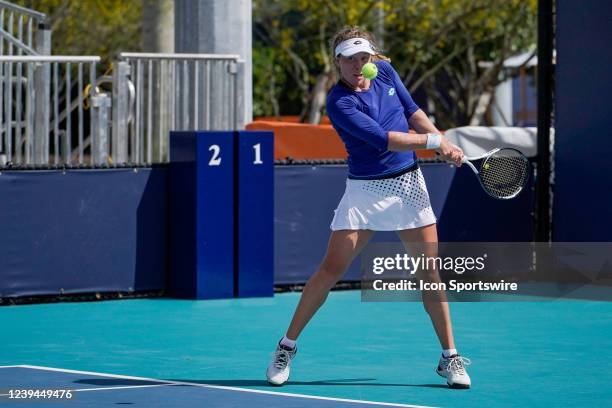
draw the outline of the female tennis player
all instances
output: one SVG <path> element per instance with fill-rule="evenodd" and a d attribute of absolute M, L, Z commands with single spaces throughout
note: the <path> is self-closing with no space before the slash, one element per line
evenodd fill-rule
<path fill-rule="evenodd" d="M 297 339 L 304 328 L 325 300 L 329 292 L 376 231 L 395 231 L 408 250 L 417 243 L 437 243 L 436 218 L 432 210 L 425 182 L 416 160 L 415 149 L 436 149 L 441 157 L 459 166 L 464 153 L 461 149 L 447 141 L 414 101 L 389 61 L 375 46 L 372 34 L 358 27 L 345 27 L 336 34 L 332 41 L 333 56 L 340 79 L 329 92 L 327 100 L 327 112 L 334 127 L 342 139 L 347 150 L 349 170 L 345 193 L 335 211 L 326 255 L 318 269 L 306 284 L 288 330 L 279 342 L 267 372 L 267 379 L 270 384 L 281 385 L 289 379 L 291 361 L 297 353 Z M 470 388 L 471 382 L 465 368 L 469 361 L 458 354 L 454 342 L 448 303 L 444 292 L 422 291 L 422 299 L 442 347 L 442 355 L 436 370 L 439 375 L 446 378 L 449 386 L 455 388 Z M 371 61 L 378 67 L 378 75 L 372 80 L 366 79 L 361 73 L 363 65 Z M 421 271 L 427 279 L 439 281 L 438 271 Z M 411 127 L 418 133 L 407 133 Z M 438 256 L 429 252 L 426 256 Z"/>

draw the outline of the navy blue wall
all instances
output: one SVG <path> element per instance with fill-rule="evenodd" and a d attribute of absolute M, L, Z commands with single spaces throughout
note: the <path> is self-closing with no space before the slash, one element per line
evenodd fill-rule
<path fill-rule="evenodd" d="M 25 171 L 0 173 L 0 297 L 118 291 L 122 292 L 164 289 L 166 282 L 166 169 L 122 169 L 115 170 Z"/>
<path fill-rule="evenodd" d="M 0 226 L 0 296 L 54 295 L 75 293 L 155 290 L 167 288 L 166 273 L 168 269 L 167 168 L 148 169 L 5 172 L 0 173 Z M 275 166 L 274 260 L 275 284 L 304 283 L 313 272 L 325 253 L 333 212 L 343 194 L 347 169 L 341 166 Z M 518 198 L 508 201 L 494 200 L 485 195 L 469 168 L 456 169 L 446 164 L 423 164 L 422 170 L 426 179 L 434 211 L 439 219 L 439 237 L 441 241 L 530 241 L 532 237 L 532 191 L 529 187 Z M 344 280 L 359 280 L 359 258 L 351 267 Z M 388 242 L 397 240 L 393 233 L 378 233 L 372 242 Z"/>
<path fill-rule="evenodd" d="M 610 241 L 612 236 L 612 172 L 609 167 L 612 154 L 612 142 L 610 122 L 612 111 L 610 100 L 612 96 L 612 42 L 612 3 L 608 1 L 563 0 L 557 2 L 557 9 L 555 113 L 556 142 L 555 175 L 553 210 L 553 241 Z"/>

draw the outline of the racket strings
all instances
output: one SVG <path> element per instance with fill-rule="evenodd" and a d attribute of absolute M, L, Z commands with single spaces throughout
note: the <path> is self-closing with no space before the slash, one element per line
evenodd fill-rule
<path fill-rule="evenodd" d="M 505 149 L 494 154 L 485 160 L 481 168 L 480 175 L 483 186 L 488 193 L 494 197 L 499 198 L 510 198 L 519 193 L 527 182 L 529 169 L 529 164 L 526 158 L 518 152 Z"/>

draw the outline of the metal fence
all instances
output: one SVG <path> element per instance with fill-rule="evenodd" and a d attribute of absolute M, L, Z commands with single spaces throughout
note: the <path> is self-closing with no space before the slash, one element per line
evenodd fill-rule
<path fill-rule="evenodd" d="M 0 166 L 53 165 L 149 164 L 167 162 L 169 158 L 169 133 L 173 130 L 220 130 L 243 129 L 245 95 L 243 95 L 244 61 L 237 55 L 122 53 L 113 67 L 112 75 L 97 76 L 96 70 L 100 57 L 70 56 L 51 56 L 51 30 L 47 27 L 45 14 L 0 0 Z M 101 89 L 104 84 L 110 84 L 105 94 Z"/>
<path fill-rule="evenodd" d="M 110 108 L 109 96 L 96 92 L 96 64 L 100 61 L 100 57 L 44 56 L 0 56 L 0 69 L 3 74 L 0 84 L 0 104 L 2 108 L 0 115 L 0 165 L 11 163 L 18 165 L 73 164 L 98 164 L 107 161 L 104 146 L 108 145 L 105 134 L 108 124 L 104 117 L 109 115 L 104 110 Z M 89 83 L 91 91 L 85 93 Z M 91 106 L 86 118 L 85 110 Z"/>
<path fill-rule="evenodd" d="M 115 67 L 113 79 L 113 120 L 112 149 L 113 159 L 117 162 L 140 163 L 168 162 L 169 132 L 173 130 L 218 130 L 241 129 L 245 126 L 241 113 L 244 97 L 238 84 L 242 83 L 244 72 L 244 62 L 236 55 L 121 53 L 119 62 Z M 130 81 L 133 86 L 135 101 L 130 101 Z"/>
<path fill-rule="evenodd" d="M 106 75 L 96 78 L 96 64 L 100 61 L 100 57 L 34 56 L 0 56 L 0 70 L 3 74 L 0 83 L 0 165 L 34 165 L 59 164 L 77 165 L 165 163 L 169 158 L 169 133 L 173 130 L 219 130 L 240 129 L 244 127 L 242 112 L 244 97 L 238 84 L 244 71 L 244 62 L 235 55 L 177 54 L 143 54 L 121 53 L 121 60 L 114 64 L 112 76 Z M 113 85 L 108 94 L 103 92 L 96 86 L 105 83 Z"/>
<path fill-rule="evenodd" d="M 46 23 L 46 15 L 42 13 L 13 4 L 6 1 L 0 0 L 0 55 L 50 55 L 51 51 L 51 31 Z"/>

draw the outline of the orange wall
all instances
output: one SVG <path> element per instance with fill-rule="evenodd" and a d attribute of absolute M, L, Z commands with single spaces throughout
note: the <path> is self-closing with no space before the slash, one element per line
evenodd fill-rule
<path fill-rule="evenodd" d="M 283 117 L 283 122 L 279 121 L 274 118 L 265 118 L 266 120 L 258 119 L 246 126 L 246 130 L 269 130 L 274 132 L 275 138 L 275 160 L 282 160 L 288 157 L 297 160 L 330 159 L 346 159 L 347 155 L 342 141 L 337 133 L 330 124 L 325 124 L 317 125 L 297 123 L 297 117 L 287 118 Z M 434 157 L 433 151 L 426 151 L 422 150 L 417 152 L 418 157 Z"/>

